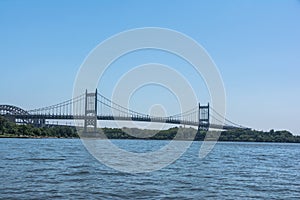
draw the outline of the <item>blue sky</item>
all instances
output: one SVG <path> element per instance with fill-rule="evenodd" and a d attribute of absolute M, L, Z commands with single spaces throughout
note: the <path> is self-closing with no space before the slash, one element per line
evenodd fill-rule
<path fill-rule="evenodd" d="M 107 1 L 27 1 L 1 0 L 0 5 L 0 67 L 1 71 L 0 88 L 0 103 L 16 105 L 26 109 L 34 108 L 60 102 L 71 98 L 74 82 L 78 69 L 89 52 L 102 41 L 115 34 L 132 28 L 151 27 L 160 27 L 172 29 L 183 33 L 193 38 L 206 49 L 218 67 L 223 79 L 226 91 L 227 101 L 227 117 L 238 123 L 257 129 L 268 130 L 272 128 L 289 130 L 296 134 L 300 134 L 300 108 L 298 104 L 300 100 L 300 1 L 294 0 L 252 1 L 215 1 Z M 137 63 L 161 61 L 161 54 L 150 58 L 145 55 Z M 166 60 L 175 63 L 172 59 L 167 56 Z M 130 63 L 129 58 L 122 63 Z"/>

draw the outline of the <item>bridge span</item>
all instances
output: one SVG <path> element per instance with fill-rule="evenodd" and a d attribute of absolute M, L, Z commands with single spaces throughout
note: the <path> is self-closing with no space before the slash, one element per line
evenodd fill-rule
<path fill-rule="evenodd" d="M 219 130 L 248 129 L 224 118 L 225 122 L 224 123 L 219 119 L 223 117 L 209 105 L 198 105 L 194 108 L 185 112 L 166 117 L 162 117 L 152 116 L 134 111 L 117 104 L 100 94 L 96 91 L 92 93 L 87 92 L 77 97 L 61 103 L 31 110 L 25 110 L 12 105 L 0 105 L 0 115 L 4 116 L 12 121 L 19 123 L 30 123 L 42 126 L 48 120 L 84 120 L 84 129 L 86 132 L 90 130 L 96 131 L 97 127 L 97 120 L 103 120 L 130 121 L 147 122 L 168 123 L 166 124 L 184 125 L 198 127 L 198 130 L 219 129 Z M 218 124 L 214 123 L 210 123 L 210 118 L 213 118 L 221 123 Z M 213 112 L 216 116 L 212 115 Z M 219 120 L 215 117 L 218 116 Z"/>

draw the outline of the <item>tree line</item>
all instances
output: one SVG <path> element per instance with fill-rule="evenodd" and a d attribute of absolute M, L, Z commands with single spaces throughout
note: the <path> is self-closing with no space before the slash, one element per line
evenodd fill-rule
<path fill-rule="evenodd" d="M 300 136 L 295 136 L 286 130 L 280 131 L 271 130 L 267 132 L 247 129 L 247 130 L 240 129 L 224 131 L 220 133 L 212 131 L 208 132 L 202 131 L 198 132 L 195 129 L 191 128 L 174 127 L 167 130 L 145 130 L 134 128 L 102 128 L 101 130 L 108 139 L 137 139 L 168 140 L 176 139 L 177 140 L 192 140 L 203 141 L 204 139 L 209 140 L 214 140 L 218 137 L 218 141 L 245 142 L 279 142 L 300 143 Z M 37 137 L 44 138 L 48 137 L 63 138 L 79 138 L 78 132 L 83 135 L 82 130 L 76 130 L 76 128 L 71 126 L 52 126 L 36 127 L 30 124 L 22 125 L 16 125 L 0 115 L 0 137 Z"/>
<path fill-rule="evenodd" d="M 0 116 L 0 137 L 45 137 L 66 138 L 74 138 L 78 137 L 78 135 L 75 127 L 65 126 L 54 126 L 36 127 L 30 124 L 26 124 L 18 125 L 12 122 L 11 122 L 5 118 Z"/>

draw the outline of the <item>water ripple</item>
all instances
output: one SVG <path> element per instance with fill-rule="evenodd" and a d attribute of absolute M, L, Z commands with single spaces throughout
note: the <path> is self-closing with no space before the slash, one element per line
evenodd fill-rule
<path fill-rule="evenodd" d="M 239 143 L 218 143 L 211 153 L 202 160 L 198 158 L 199 142 L 195 142 L 181 158 L 169 166 L 159 171 L 143 174 L 126 174 L 109 168 L 98 162 L 86 151 L 79 140 L 49 139 L 45 140 L 37 139 L 20 140 L 16 139 L 0 139 L 0 154 L 1 158 L 0 165 L 1 192 L 0 199 L 93 199 L 200 199 L 300 199 L 300 144 Z M 115 143 L 133 152 L 149 151 L 160 148 L 167 141 L 140 141 L 116 140 Z"/>

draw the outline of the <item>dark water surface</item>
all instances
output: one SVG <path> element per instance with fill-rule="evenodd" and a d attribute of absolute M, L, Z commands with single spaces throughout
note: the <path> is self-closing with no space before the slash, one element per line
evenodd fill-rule
<path fill-rule="evenodd" d="M 198 159 L 198 153 L 201 142 L 194 142 L 187 152 L 178 160 L 164 169 L 150 173 L 140 174 L 128 174 L 113 170 L 100 163 L 90 155 L 78 139 L 0 139 L 0 153 L 1 157 L 0 166 L 0 199 L 121 199 L 234 199 L 250 199 L 254 198 L 267 199 L 300 199 L 300 144 L 252 143 L 218 143 L 211 153 L 204 159 Z M 168 141 L 134 140 L 116 140 L 122 147 L 127 146 L 136 151 L 143 149 L 148 150 L 163 146 Z"/>

